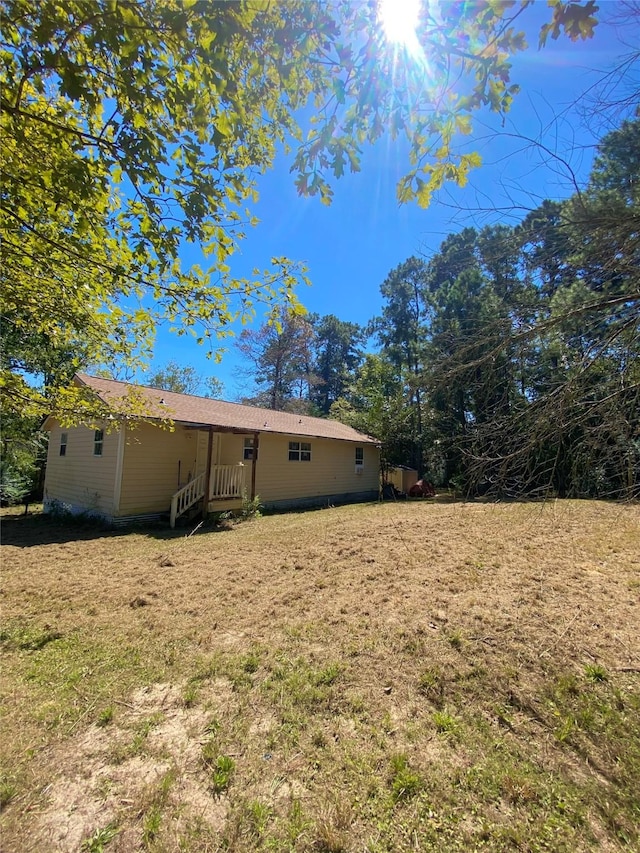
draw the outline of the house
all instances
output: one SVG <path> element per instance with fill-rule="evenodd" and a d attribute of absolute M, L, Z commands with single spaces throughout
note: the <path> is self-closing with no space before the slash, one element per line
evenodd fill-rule
<path fill-rule="evenodd" d="M 78 373 L 74 382 L 91 390 L 117 414 L 127 396 L 134 394 L 150 414 L 144 420 L 125 416 L 113 420 L 97 429 L 63 427 L 51 416 L 42 427 L 50 432 L 44 492 L 45 512 L 58 507 L 74 513 L 88 512 L 116 524 L 169 517 L 171 525 L 183 514 L 202 507 L 211 512 L 241 508 L 243 494 L 252 499 L 257 495 L 265 508 L 281 509 L 377 499 L 379 488 L 379 447 L 374 439 L 336 421 L 265 409 L 133 385 Z"/>

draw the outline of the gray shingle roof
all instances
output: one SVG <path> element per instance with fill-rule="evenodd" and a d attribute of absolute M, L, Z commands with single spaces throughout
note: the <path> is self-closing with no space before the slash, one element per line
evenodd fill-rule
<path fill-rule="evenodd" d="M 95 377 L 80 373 L 75 376 L 77 380 L 94 391 L 100 399 L 117 411 L 119 400 L 124 400 L 129 392 L 134 391 L 142 397 L 152 417 L 167 418 L 186 424 L 212 426 L 229 431 L 275 433 L 342 440 L 352 442 L 377 444 L 376 440 L 337 421 L 255 407 L 135 385 L 119 381 Z"/>

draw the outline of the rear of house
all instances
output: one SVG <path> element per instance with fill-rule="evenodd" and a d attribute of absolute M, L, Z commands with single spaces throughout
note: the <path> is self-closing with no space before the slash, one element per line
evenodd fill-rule
<path fill-rule="evenodd" d="M 379 495 L 379 450 L 375 440 L 337 422 L 142 388 L 154 406 L 162 405 L 162 419 L 174 418 L 172 429 L 162 425 L 160 419 L 133 423 L 125 418 L 112 422 L 112 429 L 63 428 L 53 417 L 44 425 L 50 432 L 44 499 L 46 512 L 59 508 L 73 513 L 86 512 L 117 523 L 170 516 L 172 522 L 190 509 L 201 507 L 211 511 L 241 508 L 243 497 L 259 497 L 263 507 L 278 509 L 371 500 Z M 117 404 L 123 383 L 80 375 L 77 380 L 95 390 L 102 400 Z"/>

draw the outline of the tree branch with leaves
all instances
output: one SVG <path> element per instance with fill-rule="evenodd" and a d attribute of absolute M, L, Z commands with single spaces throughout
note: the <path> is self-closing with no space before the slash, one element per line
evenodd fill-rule
<path fill-rule="evenodd" d="M 76 367 L 92 363 L 143 363 L 150 353 L 157 324 L 167 323 L 216 349 L 216 337 L 228 335 L 235 322 L 252 320 L 261 302 L 270 310 L 277 303 L 296 307 L 295 287 L 306 276 L 301 266 L 282 258 L 263 276 L 238 281 L 231 272 L 229 260 L 255 220 L 248 208 L 256 199 L 256 178 L 273 165 L 278 148 L 292 149 L 298 191 L 331 201 L 331 179 L 359 167 L 363 147 L 387 132 L 408 137 L 411 147 L 409 170 L 399 189 L 400 200 L 426 203 L 445 179 L 463 183 L 479 157 L 453 154 L 453 138 L 470 133 L 472 114 L 483 109 L 506 112 L 518 87 L 511 81 L 510 56 L 526 46 L 515 25 L 531 4 L 485 3 L 472 9 L 458 3 L 424 4 L 418 36 L 428 62 L 398 64 L 396 52 L 383 38 L 375 3 L 341 1 L 334 3 L 184 0 L 67 0 L 2 0 L 0 50 L 2 317 L 12 331 L 12 353 L 2 355 L 2 407 L 32 415 L 54 408 L 56 393 Z M 585 3 L 553 3 L 553 33 L 562 29 L 572 37 L 589 37 L 593 30 L 592 2 Z M 39 389 L 50 354 L 38 355 L 43 341 L 54 351 L 74 353 L 64 370 L 48 378 L 54 385 Z M 186 268 L 182 259 L 186 245 L 195 244 L 210 261 L 209 269 Z"/>

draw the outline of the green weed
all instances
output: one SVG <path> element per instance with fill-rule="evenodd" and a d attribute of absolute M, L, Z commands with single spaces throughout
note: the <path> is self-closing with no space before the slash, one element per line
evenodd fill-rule
<path fill-rule="evenodd" d="M 324 685 L 332 685 L 339 677 L 342 671 L 342 666 L 337 663 L 329 665 L 313 675 L 313 680 L 317 686 Z"/>
<path fill-rule="evenodd" d="M 390 714 L 387 710 L 384 714 L 381 720 L 380 725 L 381 730 L 386 734 L 392 734 L 396 730 L 396 726 Z"/>
<path fill-rule="evenodd" d="M 113 719 L 114 713 L 114 709 L 113 705 L 109 705 L 100 712 L 96 721 L 96 725 L 99 727 L 106 727 Z"/>
<path fill-rule="evenodd" d="M 120 830 L 117 824 L 112 822 L 105 827 L 100 829 L 96 829 L 93 835 L 83 841 L 81 847 L 82 853 L 103 853 L 105 847 L 113 840 Z"/>
<path fill-rule="evenodd" d="M 0 811 L 9 804 L 15 795 L 17 787 L 13 779 L 4 774 L 0 778 Z"/>
<path fill-rule="evenodd" d="M 151 652 L 145 662 L 137 648 L 126 644 L 120 646 L 103 644 L 77 634 L 68 634 L 42 646 L 38 651 L 28 655 L 19 665 L 24 682 L 28 685 L 33 716 L 43 729 L 69 730 L 89 713 L 93 716 L 95 707 L 102 705 L 105 696 L 113 695 L 117 683 L 116 695 L 125 693 L 132 685 L 153 683 L 158 680 L 157 656 Z"/>
<path fill-rule="evenodd" d="M 158 835 L 161 826 L 162 818 L 162 810 L 159 804 L 154 804 L 145 816 L 144 820 L 142 837 L 144 846 L 148 848 Z"/>
<path fill-rule="evenodd" d="M 147 792 L 146 801 L 141 810 L 144 815 L 142 831 L 142 841 L 145 849 L 152 849 L 158 839 L 162 825 L 164 810 L 167 804 L 170 790 L 175 780 L 176 774 L 175 768 L 171 768 L 162 778 L 159 785 L 149 788 Z"/>
<path fill-rule="evenodd" d="M 594 682 L 603 682 L 608 680 L 608 675 L 606 670 L 603 666 L 596 664 L 587 664 L 584 668 L 585 675 L 588 680 Z"/>
<path fill-rule="evenodd" d="M 462 635 L 460 631 L 451 631 L 447 636 L 447 640 L 454 649 L 459 650 L 462 648 L 463 642 Z"/>
<path fill-rule="evenodd" d="M 248 826 L 250 835 L 257 840 L 262 839 L 269 823 L 273 817 L 273 808 L 259 800 L 253 800 L 246 804 L 245 809 L 245 819 Z"/>
<path fill-rule="evenodd" d="M 437 732 L 443 734 L 453 736 L 457 736 L 460 731 L 460 724 L 458 720 L 448 712 L 445 710 L 440 711 L 435 711 L 433 715 L 433 720 Z"/>
<path fill-rule="evenodd" d="M 261 517 L 262 503 L 261 505 L 259 495 L 256 495 L 252 500 L 248 495 L 247 491 L 243 489 L 242 496 L 242 505 L 240 513 L 240 520 L 247 520 L 256 519 Z"/>
<path fill-rule="evenodd" d="M 260 664 L 260 659 L 259 655 L 255 652 L 249 652 L 245 657 L 241 665 L 243 670 L 250 674 L 256 673 L 259 668 Z"/>
<path fill-rule="evenodd" d="M 220 720 L 216 717 L 212 717 L 207 723 L 204 730 L 207 735 L 213 736 L 217 735 L 221 728 L 221 724 Z"/>
<path fill-rule="evenodd" d="M 444 695 L 445 679 L 440 669 L 436 667 L 431 667 L 424 670 L 420 675 L 418 682 L 418 689 L 423 695 L 437 707 L 441 707 L 444 699 Z"/>
<path fill-rule="evenodd" d="M 188 708 L 195 706 L 199 691 L 197 682 L 189 680 L 186 685 L 183 693 L 182 700 L 185 707 Z"/>
<path fill-rule="evenodd" d="M 311 741 L 312 745 L 320 749 L 321 749 L 327 746 L 327 738 L 325 734 L 322 730 L 317 730 L 312 733 L 311 737 Z"/>
<path fill-rule="evenodd" d="M 423 782 L 419 774 L 410 768 L 407 756 L 403 753 L 392 756 L 391 761 L 391 789 L 393 802 L 397 803 L 415 796 L 423 787 Z"/>
<path fill-rule="evenodd" d="M 296 844 L 298 840 L 309 827 L 311 824 L 310 820 L 305 816 L 300 800 L 294 797 L 289 808 L 288 821 L 286 827 L 286 837 L 289 843 L 292 847 Z"/>
<path fill-rule="evenodd" d="M 224 792 L 229 788 L 236 765 L 235 761 L 231 757 L 224 755 L 219 755 L 212 763 L 210 770 L 210 780 L 212 793 L 218 796 Z"/>
<path fill-rule="evenodd" d="M 571 716 L 563 717 L 554 730 L 554 735 L 559 742 L 563 743 L 569 739 L 574 731 L 575 727 L 575 721 Z"/>

